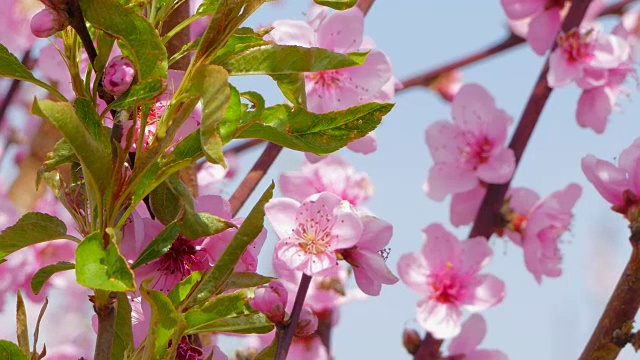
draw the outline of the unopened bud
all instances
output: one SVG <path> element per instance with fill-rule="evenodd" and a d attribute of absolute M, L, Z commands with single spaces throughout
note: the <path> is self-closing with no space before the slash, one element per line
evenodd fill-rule
<path fill-rule="evenodd" d="M 268 285 L 259 287 L 255 290 L 253 299 L 251 299 L 249 303 L 251 307 L 265 314 L 269 320 L 275 323 L 279 323 L 283 321 L 285 314 L 285 308 L 287 303 L 288 293 L 283 284 L 277 280 L 273 280 Z"/>
<path fill-rule="evenodd" d="M 110 60 L 105 69 L 103 77 L 103 85 L 105 90 L 110 94 L 115 96 L 119 96 L 129 89 L 134 78 L 135 74 L 135 69 L 132 62 L 129 58 L 122 56 L 116 56 Z"/>
<path fill-rule="evenodd" d="M 57 32 L 65 29 L 69 24 L 69 19 L 66 13 L 46 7 L 46 8 L 35 14 L 32 18 L 30 24 L 31 31 L 35 37 L 46 38 L 53 35 Z"/>
<path fill-rule="evenodd" d="M 296 325 L 295 332 L 295 336 L 300 337 L 305 337 L 310 335 L 314 333 L 318 326 L 318 320 L 317 316 L 304 307 L 301 311 L 300 316 Z"/>
<path fill-rule="evenodd" d="M 413 355 L 417 352 L 420 346 L 422 340 L 419 334 L 416 330 L 412 329 L 404 329 L 402 337 L 403 345 L 408 352 Z"/>
<path fill-rule="evenodd" d="M 430 87 L 435 91 L 446 101 L 451 102 L 459 90 L 462 86 L 462 76 L 461 72 L 457 70 L 453 70 L 453 71 L 445 73 L 438 77 L 435 81 Z"/>

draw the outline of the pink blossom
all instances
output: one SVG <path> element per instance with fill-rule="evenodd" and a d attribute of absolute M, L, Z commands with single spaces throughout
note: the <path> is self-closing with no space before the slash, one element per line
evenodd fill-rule
<path fill-rule="evenodd" d="M 391 285 L 396 283 L 398 279 L 387 267 L 384 255 L 385 247 L 391 239 L 393 228 L 391 224 L 374 216 L 367 214 L 361 214 L 361 219 L 363 227 L 363 231 L 360 239 L 354 247 L 340 251 L 341 257 L 352 266 L 356 282 L 358 286 L 365 294 L 375 296 L 379 295 L 383 284 Z"/>
<path fill-rule="evenodd" d="M 624 69 L 628 68 L 628 62 L 630 58 L 630 46 L 621 38 L 611 34 L 601 34 L 598 29 L 591 28 L 587 29 L 574 29 L 558 36 L 558 46 L 551 54 L 549 60 L 549 68 L 547 79 L 550 87 L 554 88 L 564 86 L 574 81 L 583 89 L 588 89 L 607 84 L 608 80 L 608 70 Z"/>
<path fill-rule="evenodd" d="M 571 1 L 565 0 L 501 0 L 501 4 L 510 22 L 513 32 L 526 39 L 531 48 L 539 55 L 543 55 L 553 46 L 556 36 L 561 29 L 561 24 L 563 19 L 566 15 L 571 4 Z M 600 0 L 595 0 L 590 4 L 583 20 L 583 24 L 589 23 L 596 18 L 604 6 L 604 1 Z"/>
<path fill-rule="evenodd" d="M 487 190 L 487 185 L 481 184 L 468 191 L 454 194 L 452 197 L 450 208 L 450 220 L 451 224 L 457 227 L 472 223 L 476 217 L 481 205 Z"/>
<path fill-rule="evenodd" d="M 313 112 L 322 113 L 339 110 L 373 101 L 391 101 L 393 98 L 396 80 L 392 78 L 391 61 L 381 52 L 375 49 L 370 51 L 363 65 L 347 68 L 309 73 L 304 74 L 308 109 Z M 325 8 L 313 7 L 308 16 L 307 22 L 291 20 L 280 20 L 273 23 L 274 29 L 269 33 L 270 39 L 279 44 L 323 48 L 345 54 L 351 52 L 367 50 L 368 43 L 363 42 L 364 14 L 356 7 L 343 11 L 337 11 L 328 15 Z M 353 151 L 367 153 L 375 151 L 375 138 L 369 138 L 349 146 Z"/>
<path fill-rule="evenodd" d="M 637 221 L 637 213 L 640 203 L 639 199 L 640 195 L 640 170 L 637 164 L 640 157 L 640 137 L 634 141 L 632 145 L 622 151 L 619 158 L 617 166 L 607 161 L 599 159 L 592 155 L 588 155 L 583 158 L 581 163 L 582 169 L 588 180 L 592 183 L 603 198 L 613 205 L 611 209 L 624 215 L 633 223 Z"/>
<path fill-rule="evenodd" d="M 129 89 L 134 78 L 135 74 L 135 69 L 131 60 L 124 56 L 120 55 L 113 58 L 109 61 L 105 68 L 103 76 L 103 84 L 106 91 L 112 95 L 119 96 Z"/>
<path fill-rule="evenodd" d="M 231 240 L 237 229 L 228 229 L 222 233 L 194 240 L 189 240 L 179 234 L 168 251 L 159 258 L 136 269 L 136 279 L 154 278 L 151 284 L 152 289 L 168 292 L 179 282 L 195 271 L 202 271 L 210 268 L 217 260 Z M 163 230 L 163 225 L 156 221 L 149 218 L 143 218 L 135 211 L 123 230 L 123 240 L 122 253 L 132 262 L 148 244 Z M 218 196 L 212 195 L 198 197 L 194 204 L 195 211 L 206 212 L 226 219 L 230 218 L 230 207 L 227 201 Z M 257 267 L 257 257 L 266 237 L 264 229 L 248 248 L 235 268 L 236 271 L 254 271 Z M 231 222 L 241 223 L 242 219 L 235 219 Z"/>
<path fill-rule="evenodd" d="M 581 194 L 581 187 L 576 184 L 570 184 L 562 190 L 553 193 L 541 200 L 536 193 L 526 188 L 514 188 L 509 191 L 509 208 L 506 212 L 508 223 L 505 233 L 515 244 L 523 247 L 526 267 L 534 276 L 538 282 L 542 282 L 542 276 L 557 277 L 562 273 L 561 267 L 562 257 L 558 244 L 559 238 L 568 228 L 573 217 L 572 209 Z"/>
<path fill-rule="evenodd" d="M 612 34 L 619 36 L 629 44 L 631 48 L 631 57 L 636 60 L 638 60 L 640 55 L 640 10 L 636 8 L 627 11 L 621 16 L 619 24 L 613 29 Z"/>
<path fill-rule="evenodd" d="M 254 294 L 254 298 L 250 300 L 249 304 L 253 308 L 264 313 L 271 322 L 278 323 L 284 321 L 285 311 L 288 297 L 288 293 L 282 282 L 275 280 L 266 285 L 256 288 Z"/>
<path fill-rule="evenodd" d="M 437 201 L 442 201 L 446 195 L 469 191 L 482 183 L 506 183 L 511 177 L 515 167 L 515 157 L 512 150 L 505 147 L 507 128 L 512 123 L 512 118 L 500 109 L 496 108 L 493 97 L 480 85 L 469 84 L 462 87 L 454 99 L 452 105 L 453 123 L 446 121 L 435 122 L 428 127 L 426 133 L 426 142 L 433 157 L 434 163 L 429 172 L 429 176 L 424 188 L 428 196 Z"/>
<path fill-rule="evenodd" d="M 357 171 L 342 158 L 336 155 L 329 155 L 314 163 L 306 162 L 300 171 L 290 172 L 283 173 L 280 178 L 280 187 L 283 194 L 298 201 L 302 201 L 313 194 L 326 191 L 334 194 L 356 206 L 369 199 L 373 192 L 373 187 L 367 173 Z"/>
<path fill-rule="evenodd" d="M 337 266 L 336 250 L 349 248 L 355 245 L 362 235 L 363 226 L 357 214 L 353 211 L 348 203 L 332 193 L 325 192 L 311 196 L 300 203 L 292 199 L 284 198 L 273 199 L 265 205 L 266 215 L 279 239 L 275 249 L 277 257 L 293 269 L 299 270 L 309 275 L 319 275 Z"/>
<path fill-rule="evenodd" d="M 318 318 L 312 311 L 307 308 L 302 308 L 295 330 L 295 336 L 300 337 L 306 337 L 312 335 L 316 330 L 318 326 Z"/>
<path fill-rule="evenodd" d="M 474 313 L 484 310 L 501 302 L 505 294 L 505 284 L 493 275 L 483 275 L 477 274 L 490 259 L 492 252 L 484 237 L 477 237 L 464 241 L 459 241 L 439 224 L 432 224 L 423 230 L 426 238 L 420 253 L 403 254 L 398 263 L 399 276 L 408 287 L 425 297 L 417 303 L 417 320 L 421 326 L 438 338 L 450 338 L 460 333 L 461 329 L 462 307 Z"/>
<path fill-rule="evenodd" d="M 507 360 L 508 358 L 504 353 L 498 350 L 494 350 L 476 349 L 484 338 L 486 334 L 487 328 L 486 322 L 482 316 L 478 314 L 473 314 L 463 323 L 459 335 L 452 339 L 448 347 L 449 357 L 457 358 L 461 357 L 466 360 Z"/>

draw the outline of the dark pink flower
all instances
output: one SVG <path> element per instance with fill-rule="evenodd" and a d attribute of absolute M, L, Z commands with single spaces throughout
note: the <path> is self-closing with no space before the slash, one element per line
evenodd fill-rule
<path fill-rule="evenodd" d="M 282 282 L 275 280 L 266 285 L 256 288 L 254 296 L 249 302 L 250 306 L 256 310 L 263 312 L 269 320 L 275 323 L 283 322 L 285 315 L 285 310 L 288 297 L 288 293 Z"/>
<path fill-rule="evenodd" d="M 135 76 L 135 69 L 131 60 L 124 56 L 120 55 L 113 58 L 109 61 L 105 68 L 103 76 L 103 85 L 106 91 L 112 95 L 119 96 L 129 89 Z"/>

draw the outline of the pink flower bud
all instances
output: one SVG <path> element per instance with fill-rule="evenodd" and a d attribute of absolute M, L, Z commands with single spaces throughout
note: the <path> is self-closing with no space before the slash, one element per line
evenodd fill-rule
<path fill-rule="evenodd" d="M 317 316 L 304 307 L 301 311 L 299 319 L 296 326 L 295 332 L 295 336 L 300 337 L 305 337 L 310 335 L 314 333 L 318 326 L 318 320 Z"/>
<path fill-rule="evenodd" d="M 404 329 L 402 337 L 403 345 L 407 351 L 411 354 L 416 354 L 419 347 L 422 341 L 421 337 L 417 331 L 413 329 Z"/>
<path fill-rule="evenodd" d="M 255 296 L 249 303 L 251 307 L 265 314 L 269 320 L 275 323 L 278 323 L 283 321 L 285 313 L 285 308 L 287 301 L 288 293 L 283 284 L 277 280 L 273 280 L 268 285 L 257 288 L 254 292 Z"/>
<path fill-rule="evenodd" d="M 103 77 L 103 85 L 105 90 L 109 93 L 115 96 L 119 96 L 129 89 L 135 75 L 135 70 L 133 64 L 129 58 L 122 56 L 116 56 L 110 60 L 105 69 Z"/>
<path fill-rule="evenodd" d="M 31 31 L 36 37 L 45 38 L 53 35 L 57 32 L 65 29 L 69 24 L 68 16 L 63 12 L 54 10 L 48 7 L 35 14 L 32 18 L 30 24 Z"/>

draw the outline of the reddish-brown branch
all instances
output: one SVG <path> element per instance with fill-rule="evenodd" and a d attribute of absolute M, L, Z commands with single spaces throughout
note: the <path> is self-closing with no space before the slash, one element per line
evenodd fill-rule
<path fill-rule="evenodd" d="M 484 59 L 514 47 L 525 42 L 523 39 L 514 34 L 510 34 L 506 39 L 488 48 L 477 51 L 462 58 L 427 72 L 402 81 L 402 88 L 396 91 L 400 92 L 412 87 L 419 86 L 429 87 L 431 85 L 441 76 L 449 72 Z"/>
<path fill-rule="evenodd" d="M 604 360 L 615 359 L 621 350 L 632 337 L 631 332 L 632 328 L 631 323 L 635 317 L 640 307 L 640 254 L 638 234 L 637 228 L 631 238 L 633 250 L 627 266 L 623 272 L 597 325 L 579 360 Z"/>
<path fill-rule="evenodd" d="M 259 182 L 264 176 L 284 147 L 273 143 L 268 143 L 263 152 L 247 175 L 230 198 L 231 210 L 234 217 L 236 216 L 240 209 L 254 190 Z"/>
<path fill-rule="evenodd" d="M 363 15 L 367 15 L 368 12 L 372 6 L 374 2 L 374 0 L 360 0 L 359 2 L 358 0 L 357 7 L 365 14 Z"/>
<path fill-rule="evenodd" d="M 226 148 L 223 152 L 225 156 L 229 154 L 237 154 L 249 149 L 253 148 L 260 144 L 264 143 L 265 141 L 261 139 L 251 139 L 230 147 Z"/>
<path fill-rule="evenodd" d="M 548 60 L 547 60 L 538 78 L 508 148 L 513 149 L 516 159 L 516 168 L 521 159 L 527 144 L 543 109 L 552 91 L 547 82 Z M 499 210 L 503 202 L 511 181 L 504 184 L 492 184 L 488 186 L 488 189 L 478 212 L 469 237 L 482 236 L 489 238 L 499 224 Z M 567 16 L 562 25 L 562 29 L 566 32 L 579 25 L 586 11 L 591 0 L 584 0 L 580 1 L 575 1 L 571 7 Z"/>

